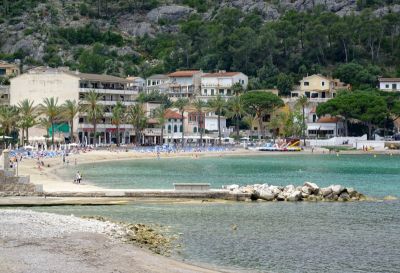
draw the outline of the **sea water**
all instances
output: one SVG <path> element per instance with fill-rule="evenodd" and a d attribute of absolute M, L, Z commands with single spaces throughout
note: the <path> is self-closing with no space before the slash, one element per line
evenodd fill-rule
<path fill-rule="evenodd" d="M 179 235 L 179 242 L 182 246 L 181 252 L 175 254 L 177 258 L 197 264 L 228 270 L 249 272 L 400 272 L 400 200 L 390 201 L 358 202 L 340 203 L 284 202 L 174 203 L 132 203 L 124 206 L 64 207 L 36 208 L 36 210 L 79 215 L 101 215 L 116 220 L 136 223 L 159 224 L 170 227 L 170 232 Z M 273 156 L 233 157 L 189 159 L 161 159 L 122 161 L 81 166 L 85 179 L 100 186 L 116 188 L 172 188 L 173 182 L 209 182 L 215 188 L 234 183 L 240 184 L 267 183 L 276 185 L 301 184 L 305 181 L 312 181 L 322 186 L 337 184 L 353 187 L 368 195 L 379 197 L 390 195 L 400 197 L 400 157 L 387 155 L 286 155 Z M 61 174 L 67 177 L 76 170 L 63 169 Z"/>
<path fill-rule="evenodd" d="M 212 188 L 219 188 L 223 185 L 232 184 L 238 184 L 242 185 L 260 183 L 266 183 L 274 185 L 286 185 L 290 184 L 301 185 L 306 181 L 310 181 L 322 186 L 327 186 L 333 184 L 339 184 L 349 187 L 353 187 L 360 192 L 378 197 L 382 197 L 389 194 L 396 194 L 400 196 L 400 156 L 380 155 L 327 155 L 290 155 L 250 156 L 202 157 L 198 159 L 186 158 L 171 158 L 119 161 L 115 161 L 92 164 L 85 164 L 77 167 L 73 166 L 62 168 L 56 173 L 66 180 L 72 180 L 76 171 L 81 170 L 83 181 L 107 188 L 172 189 L 174 183 L 190 182 L 197 183 L 210 183 Z"/>

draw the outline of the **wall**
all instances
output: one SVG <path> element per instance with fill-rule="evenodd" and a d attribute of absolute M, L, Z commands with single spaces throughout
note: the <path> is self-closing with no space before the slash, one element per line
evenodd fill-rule
<path fill-rule="evenodd" d="M 18 105 L 18 103 L 24 99 L 28 99 L 34 102 L 34 106 L 37 106 L 42 103 L 44 98 L 48 98 L 53 97 L 58 98 L 58 104 L 61 105 L 67 100 L 74 100 L 79 101 L 79 78 L 72 76 L 62 73 L 29 73 L 23 74 L 10 80 L 10 105 Z M 38 126 L 37 126 L 29 130 L 30 136 L 42 136 L 46 134 L 46 130 Z M 78 118 L 76 118 L 74 122 L 74 128 L 78 128 Z"/>

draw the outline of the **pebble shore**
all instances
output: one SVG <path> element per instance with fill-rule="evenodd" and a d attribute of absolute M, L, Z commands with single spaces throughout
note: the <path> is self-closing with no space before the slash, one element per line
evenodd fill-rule
<path fill-rule="evenodd" d="M 158 272 L 181 272 L 185 273 L 202 272 L 212 273 L 216 271 L 186 264 L 151 252 L 147 249 L 143 249 L 130 243 L 126 243 L 127 227 L 107 221 L 101 221 L 94 219 L 85 219 L 73 216 L 67 216 L 48 213 L 36 212 L 28 210 L 0 209 L 0 272 L 15 273 L 48 273 L 52 272 L 75 273 L 106 273 L 115 272 L 124 273 L 139 272 L 143 273 Z M 153 237 L 148 237 L 148 228 L 145 227 L 140 231 L 146 240 Z M 130 233 L 139 227 L 133 225 L 130 229 Z M 136 239 L 134 234 L 130 234 L 132 240 Z M 159 237 L 155 237 L 159 241 Z"/>

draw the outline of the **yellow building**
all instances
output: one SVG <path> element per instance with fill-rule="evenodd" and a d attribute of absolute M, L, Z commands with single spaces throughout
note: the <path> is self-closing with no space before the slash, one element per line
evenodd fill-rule
<path fill-rule="evenodd" d="M 305 77 L 300 81 L 300 85 L 291 92 L 291 98 L 295 98 L 299 97 L 304 96 L 308 97 L 310 102 L 324 102 L 335 96 L 338 90 L 346 89 L 346 90 L 350 89 L 349 86 L 337 79 L 330 78 L 319 74 L 315 74 L 310 76 Z"/>
<path fill-rule="evenodd" d="M 8 76 L 6 77 L 15 76 L 16 76 L 20 74 L 20 70 L 17 64 L 13 64 L 2 61 L 0 61 L 0 77 Z"/>

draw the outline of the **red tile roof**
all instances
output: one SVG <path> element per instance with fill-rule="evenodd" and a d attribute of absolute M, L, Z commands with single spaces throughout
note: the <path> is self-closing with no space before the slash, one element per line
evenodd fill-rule
<path fill-rule="evenodd" d="M 378 80 L 381 82 L 399 82 L 400 80 L 400 78 L 379 78 Z"/>
<path fill-rule="evenodd" d="M 216 73 L 209 73 L 202 76 L 203 77 L 231 77 L 236 75 L 240 73 L 241 72 L 220 72 Z"/>
<path fill-rule="evenodd" d="M 167 110 L 165 116 L 165 118 L 170 119 L 181 119 L 181 114 L 178 113 L 171 110 Z"/>
<path fill-rule="evenodd" d="M 199 70 L 185 70 L 181 71 L 178 71 L 168 74 L 169 77 L 191 77 L 196 74 L 200 72 Z"/>
<path fill-rule="evenodd" d="M 339 118 L 335 117 L 323 117 L 317 120 L 319 121 L 316 122 L 321 123 L 337 123 L 339 120 Z"/>

